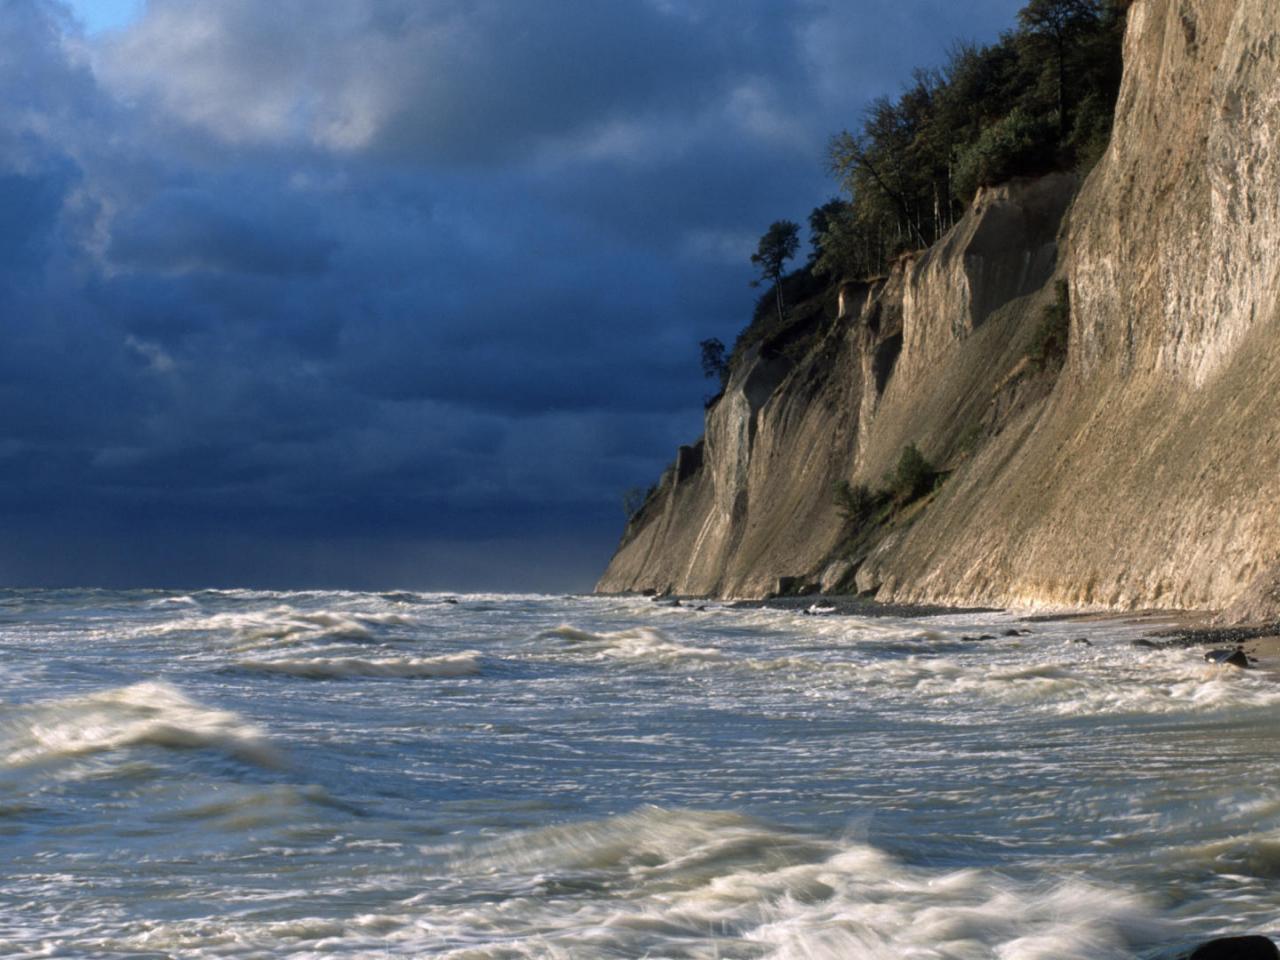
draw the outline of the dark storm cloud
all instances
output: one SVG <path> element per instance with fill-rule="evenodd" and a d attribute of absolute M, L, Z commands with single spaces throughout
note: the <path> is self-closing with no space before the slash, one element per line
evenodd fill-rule
<path fill-rule="evenodd" d="M 238 143 L 307 139 L 325 147 L 389 153 L 414 161 L 471 163 L 518 158 L 551 140 L 592 136 L 611 125 L 688 115 L 715 104 L 743 74 L 773 60 L 776 69 L 794 65 L 794 57 L 778 58 L 778 46 L 788 44 L 786 23 L 763 22 L 762 5 L 708 6 L 651 3 L 644 0 L 552 0 L 515 4 L 506 0 L 320 0 L 279 0 L 271 4 L 242 0 L 197 5 L 185 0 L 153 0 L 142 24 L 112 43 L 106 62 L 115 82 L 136 95 L 152 97 L 170 111 Z"/>
<path fill-rule="evenodd" d="M 781 216 L 799 220 L 834 191 L 821 170 L 825 138 L 856 120 L 868 96 L 894 90 L 912 65 L 936 63 L 953 35 L 986 37 L 1011 21 L 1016 2 L 769 3 L 714 0 L 277 0 L 152 0 L 130 29 L 88 41 L 55 0 L 0 0 L 0 323 L 0 512 L 13 536 L 0 552 L 0 575 L 13 582 L 330 582 L 450 585 L 483 586 L 481 555 L 491 556 L 491 586 L 588 584 L 621 526 L 620 491 L 653 481 L 678 444 L 697 437 L 702 411 L 696 342 L 713 334 L 730 340 L 752 309 L 747 256 L 764 225 Z"/>
<path fill-rule="evenodd" d="M 316 274 L 326 272 L 335 243 L 319 234 L 319 226 L 305 207 L 290 211 L 275 203 L 248 209 L 243 205 L 244 193 L 234 193 L 243 201 L 230 209 L 226 202 L 228 192 L 220 196 L 198 187 L 165 191 L 114 221 L 107 256 L 114 264 L 136 270 L 240 272 L 250 274 Z"/>

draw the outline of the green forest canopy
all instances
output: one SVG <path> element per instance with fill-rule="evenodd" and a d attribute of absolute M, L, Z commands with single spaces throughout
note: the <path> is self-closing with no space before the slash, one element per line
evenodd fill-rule
<path fill-rule="evenodd" d="M 1116 0 L 1030 0 L 1018 14 L 1017 26 L 991 45 L 956 44 L 941 70 L 916 70 L 912 82 L 896 100 L 883 97 L 871 103 L 857 132 L 842 132 L 831 140 L 827 162 L 846 195 L 813 211 L 814 254 L 810 265 L 814 272 L 837 279 L 880 275 L 896 254 L 932 244 L 957 221 L 979 188 L 1020 176 L 1092 167 L 1107 147 L 1121 75 L 1121 52 L 1125 4 Z"/>
<path fill-rule="evenodd" d="M 778 273 L 756 304 L 753 319 L 736 340 L 728 365 L 756 343 L 781 337 L 813 310 L 782 311 L 782 303 L 801 305 L 843 280 L 881 277 L 896 256 L 932 245 L 963 215 L 978 189 L 1018 177 L 1073 170 L 1083 175 L 1096 163 L 1108 145 L 1122 72 L 1122 44 L 1128 0 L 1029 0 L 1018 14 L 1017 25 L 988 46 L 957 42 L 941 69 L 917 71 L 898 99 L 880 98 L 869 104 L 857 132 L 844 131 L 832 138 L 826 160 L 844 195 L 815 208 L 808 217 L 812 250 L 807 265 L 788 274 Z"/>

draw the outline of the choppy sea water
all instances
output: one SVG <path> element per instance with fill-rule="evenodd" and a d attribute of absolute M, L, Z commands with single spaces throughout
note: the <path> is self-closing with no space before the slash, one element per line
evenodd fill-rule
<path fill-rule="evenodd" d="M 803 616 L 786 611 L 672 608 L 632 599 L 353 593 L 0 591 L 0 955 L 23 957 L 805 958 L 1173 958 L 1212 934 L 1280 931 L 1280 682 L 1272 675 L 1204 665 L 1197 653 L 1132 648 L 1137 626 L 1022 623 L 1011 615 L 954 615 L 917 620 Z"/>

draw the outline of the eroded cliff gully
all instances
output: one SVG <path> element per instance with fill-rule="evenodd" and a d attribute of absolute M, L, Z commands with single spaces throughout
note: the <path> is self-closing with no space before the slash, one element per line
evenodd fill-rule
<path fill-rule="evenodd" d="M 967 215 L 942 241 L 873 284 L 844 288 L 840 313 L 817 321 L 799 344 L 764 342 L 737 363 L 697 445 L 683 449 L 627 531 L 598 588 L 757 597 L 777 589 L 779 578 L 871 593 L 881 600 L 1034 606 L 1226 608 L 1231 618 L 1274 616 L 1280 599 L 1280 418 L 1273 408 L 1280 375 L 1280 0 L 1137 0 L 1129 6 L 1123 81 L 1110 148 L 1082 186 L 1066 174 L 981 191 Z M 947 472 L 938 490 L 864 543 L 852 545 L 831 493 L 839 481 L 875 485 L 911 443 Z M 1067 282 L 1071 314 L 1065 367 L 1045 369 L 1027 358 L 1059 278 Z"/>

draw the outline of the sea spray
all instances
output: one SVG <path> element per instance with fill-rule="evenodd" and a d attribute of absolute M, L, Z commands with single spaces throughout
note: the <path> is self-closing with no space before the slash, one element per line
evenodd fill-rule
<path fill-rule="evenodd" d="M 148 746 L 173 749 L 215 749 L 247 762 L 271 766 L 280 763 L 280 754 L 268 744 L 262 731 L 233 712 L 211 708 L 195 702 L 171 685 L 159 682 L 143 682 L 123 687 L 11 709 L 0 722 L 0 764 L 8 768 L 54 763 L 91 754 Z"/>
<path fill-rule="evenodd" d="M 639 597 L 561 598 L 206 590 L 177 594 L 88 591 L 5 595 L 0 682 L 0 940 L 11 956 L 326 956 L 504 958 L 644 956 L 698 960 L 833 960 L 846 957 L 1176 959 L 1196 940 L 1237 931 L 1276 932 L 1280 805 L 1273 796 L 1280 687 L 1267 672 L 1206 667 L 1195 651 L 1135 649 L 1140 624 L 1022 623 L 1015 613 L 908 618 L 812 617 L 765 609 L 661 607 Z"/>
<path fill-rule="evenodd" d="M 264 673 L 283 674 L 316 680 L 354 678 L 442 678 L 474 675 L 480 671 L 480 654 L 473 651 L 430 658 L 399 657 L 393 656 L 376 659 L 353 657 L 310 657 L 238 660 L 235 665 L 240 669 Z"/>

